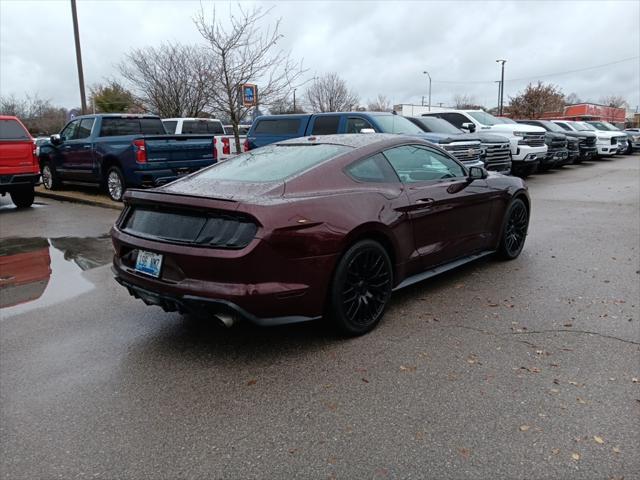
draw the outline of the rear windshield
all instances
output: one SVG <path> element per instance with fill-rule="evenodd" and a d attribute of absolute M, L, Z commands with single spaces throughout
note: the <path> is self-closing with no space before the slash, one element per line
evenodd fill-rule
<path fill-rule="evenodd" d="M 270 182 L 283 180 L 307 169 L 352 149 L 342 145 L 320 144 L 310 144 L 308 145 L 271 145 L 253 150 L 211 167 L 192 177 L 195 181 L 206 179 L 232 181 L 259 182 Z"/>
<path fill-rule="evenodd" d="M 103 117 L 100 136 L 105 137 L 109 136 L 132 135 L 138 135 L 142 134 L 151 135 L 164 135 L 166 132 L 162 122 L 159 118 L 134 118 L 112 117 Z"/>
<path fill-rule="evenodd" d="M 176 129 L 177 125 L 177 121 L 163 121 L 163 124 L 165 129 L 168 134 L 175 134 Z"/>
<path fill-rule="evenodd" d="M 440 118 L 432 117 L 421 117 L 415 120 L 415 121 L 425 126 L 430 132 L 439 133 L 452 134 L 456 135 L 464 132 L 445 120 Z"/>
<path fill-rule="evenodd" d="M 0 121 L 0 140 L 29 140 L 30 136 L 26 130 L 14 119 L 4 119 Z"/>
<path fill-rule="evenodd" d="M 258 121 L 254 133 L 257 134 L 280 135 L 296 135 L 300 129 L 301 119 L 291 118 L 285 119 L 267 119 Z"/>
<path fill-rule="evenodd" d="M 183 121 L 182 130 L 181 134 L 225 134 L 222 124 L 219 122 L 203 120 L 194 120 L 192 121 Z"/>

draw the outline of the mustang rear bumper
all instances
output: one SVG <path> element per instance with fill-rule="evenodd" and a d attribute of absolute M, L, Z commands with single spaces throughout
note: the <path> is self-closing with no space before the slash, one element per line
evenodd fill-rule
<path fill-rule="evenodd" d="M 231 301 L 190 295 L 170 295 L 148 290 L 124 280 L 117 275 L 117 271 L 113 269 L 116 274 L 115 279 L 119 284 L 125 287 L 132 296 L 143 301 L 146 305 L 157 305 L 167 312 L 189 313 L 200 316 L 211 315 L 227 315 L 236 316 L 260 326 L 272 326 L 304 322 L 319 319 L 320 315 L 315 317 L 300 315 L 293 315 L 265 318 L 254 315 Z"/>

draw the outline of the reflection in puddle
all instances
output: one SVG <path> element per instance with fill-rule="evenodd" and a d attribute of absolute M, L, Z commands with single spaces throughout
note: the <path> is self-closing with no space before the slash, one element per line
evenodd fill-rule
<path fill-rule="evenodd" d="M 0 240 L 0 310 L 0 317 L 4 318 L 35 309 L 63 302 L 93 289 L 93 284 L 82 276 L 83 271 L 110 263 L 112 258 L 112 249 L 109 235 L 94 238 L 65 237 L 52 239 L 36 238 L 9 238 Z"/>

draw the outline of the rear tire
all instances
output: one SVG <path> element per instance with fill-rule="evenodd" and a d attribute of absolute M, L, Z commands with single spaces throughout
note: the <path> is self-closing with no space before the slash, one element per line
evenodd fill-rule
<path fill-rule="evenodd" d="M 54 167 L 49 160 L 42 163 L 41 170 L 42 182 L 46 190 L 54 190 L 60 188 L 60 181 Z"/>
<path fill-rule="evenodd" d="M 526 205 L 523 200 L 517 198 L 511 202 L 507 209 L 503 223 L 502 236 L 497 253 L 503 259 L 508 260 L 512 260 L 518 257 L 523 249 L 527 233 L 529 221 L 529 212 Z"/>
<path fill-rule="evenodd" d="M 112 166 L 108 169 L 105 181 L 108 196 L 114 201 L 121 202 L 126 188 L 123 175 L 121 169 L 116 166 Z"/>
<path fill-rule="evenodd" d="M 34 186 L 32 185 L 30 186 L 22 187 L 18 189 L 11 191 L 10 194 L 12 201 L 17 208 L 28 208 L 33 204 L 34 200 Z"/>
<path fill-rule="evenodd" d="M 379 243 L 372 240 L 363 240 L 353 245 L 347 250 L 338 263 L 329 292 L 328 309 L 328 315 L 334 325 L 341 334 L 348 336 L 359 336 L 371 331 L 379 322 L 383 316 L 390 298 L 393 282 L 393 272 L 391 260 L 387 252 Z"/>

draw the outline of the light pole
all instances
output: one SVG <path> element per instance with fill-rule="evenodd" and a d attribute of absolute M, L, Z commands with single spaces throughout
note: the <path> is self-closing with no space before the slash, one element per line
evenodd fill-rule
<path fill-rule="evenodd" d="M 499 114 L 500 107 L 501 91 L 502 87 L 501 82 L 502 81 L 498 80 L 494 82 L 498 84 L 498 92 L 497 107 L 497 111 Z"/>
<path fill-rule="evenodd" d="M 504 85 L 504 66 L 507 60 L 503 59 L 499 59 L 495 61 L 498 63 L 501 63 L 501 70 L 500 91 L 499 113 L 500 117 L 503 113 L 503 107 Z"/>
<path fill-rule="evenodd" d="M 293 111 L 295 114 L 296 108 L 296 92 L 297 88 L 302 86 L 309 82 L 317 79 L 318 77 L 315 76 L 299 84 L 294 88 L 293 89 Z"/>
<path fill-rule="evenodd" d="M 426 74 L 428 78 L 429 82 L 428 87 L 428 111 L 432 110 L 431 109 L 431 85 L 432 81 L 430 75 L 427 71 L 423 71 L 423 74 Z"/>
<path fill-rule="evenodd" d="M 82 63 L 78 24 L 76 8 L 76 0 L 71 0 L 72 17 L 74 30 L 74 34 L 76 54 L 77 65 L 79 81 L 80 92 L 81 98 L 81 108 L 82 114 L 86 114 L 86 102 L 84 81 Z"/>

